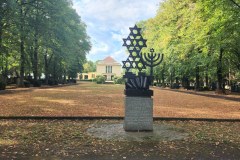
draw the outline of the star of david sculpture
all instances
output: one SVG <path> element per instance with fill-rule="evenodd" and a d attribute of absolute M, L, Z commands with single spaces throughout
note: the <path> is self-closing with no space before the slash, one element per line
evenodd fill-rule
<path fill-rule="evenodd" d="M 154 49 L 152 48 L 150 49 L 150 53 L 141 53 L 141 49 L 144 47 L 147 47 L 146 42 L 147 40 L 142 38 L 141 32 L 141 28 L 138 28 L 135 24 L 134 28 L 130 27 L 130 33 L 127 38 L 124 38 L 123 41 L 124 41 L 123 46 L 126 46 L 129 53 L 129 55 L 126 61 L 122 61 L 123 63 L 123 68 L 127 70 L 124 76 L 127 80 L 125 84 L 125 95 L 130 96 L 144 96 L 149 97 L 153 96 L 153 91 L 149 89 L 149 85 L 153 84 L 153 68 L 161 63 L 163 59 L 163 55 L 154 53 Z M 146 69 L 146 66 L 150 67 L 150 75 L 148 76 L 144 73 L 140 72 L 144 69 Z M 139 71 L 138 76 L 129 71 L 132 69 L 136 69 Z"/>
<path fill-rule="evenodd" d="M 123 68 L 126 69 L 125 75 L 123 76 L 126 80 L 124 94 L 125 92 L 125 108 L 124 127 L 125 131 L 153 131 L 153 101 L 151 97 L 153 94 L 153 90 L 149 90 L 149 86 L 153 84 L 153 68 L 161 63 L 163 59 L 163 54 L 159 54 L 155 53 L 153 48 L 150 49 L 150 53 L 142 53 L 141 51 L 143 47 L 147 47 L 146 42 L 148 41 L 142 37 L 141 32 L 141 28 L 139 28 L 135 25 L 134 27 L 130 27 L 130 33 L 127 38 L 123 38 L 123 46 L 127 47 L 129 54 L 128 58 L 123 63 Z M 141 71 L 144 69 L 146 69 L 146 67 L 150 67 L 150 75 L 147 75 Z M 134 70 L 132 69 L 136 69 L 139 71 L 137 75 L 130 71 Z"/>

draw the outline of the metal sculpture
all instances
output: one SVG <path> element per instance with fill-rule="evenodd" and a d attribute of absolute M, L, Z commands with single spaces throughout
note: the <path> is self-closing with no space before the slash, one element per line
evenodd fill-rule
<path fill-rule="evenodd" d="M 143 62 L 140 54 L 141 50 L 143 47 L 147 47 L 146 42 L 147 40 L 143 38 L 140 32 L 141 30 L 141 28 L 139 28 L 135 25 L 136 26 L 132 27 L 129 28 L 131 32 L 130 32 L 129 36 L 125 39 L 123 39 L 124 42 L 123 46 L 126 46 L 129 53 L 129 56 L 126 61 L 123 61 L 123 68 L 125 68 L 127 72 L 131 69 L 134 68 L 138 69 L 141 73 L 142 69 L 146 69 L 146 68 Z"/>
<path fill-rule="evenodd" d="M 123 63 L 123 68 L 127 70 L 124 76 L 127 80 L 125 84 L 125 95 L 130 96 L 137 96 L 150 97 L 153 95 L 153 91 L 148 89 L 150 84 L 151 86 L 153 79 L 153 68 L 161 63 L 163 59 L 163 55 L 158 54 L 154 53 L 154 49 L 150 49 L 150 53 L 146 54 L 142 54 L 140 50 L 144 47 L 147 47 L 146 42 L 147 40 L 142 37 L 141 32 L 141 28 L 139 28 L 135 25 L 134 27 L 130 27 L 130 33 L 127 38 L 124 38 L 123 41 L 124 41 L 123 46 L 126 46 L 129 53 L 129 55 L 126 61 L 122 61 Z M 151 74 L 148 76 L 144 73 L 140 72 L 144 69 L 146 69 L 146 66 L 150 67 Z M 139 71 L 138 76 L 129 71 L 132 69 L 136 69 Z"/>
<path fill-rule="evenodd" d="M 144 59 L 145 60 L 142 60 L 145 65 L 149 67 L 150 67 L 150 76 L 154 77 L 153 76 L 153 67 L 155 67 L 160 64 L 163 60 L 163 55 L 162 53 L 162 57 L 160 53 L 158 54 L 154 53 L 154 49 L 152 47 L 150 50 L 151 53 L 147 53 L 147 54 L 145 53 L 140 55 L 143 55 Z M 153 77 L 151 83 L 152 85 L 153 83 Z"/>

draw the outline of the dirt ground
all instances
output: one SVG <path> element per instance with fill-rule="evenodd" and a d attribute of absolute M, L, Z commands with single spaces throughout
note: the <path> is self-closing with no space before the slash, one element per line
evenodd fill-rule
<path fill-rule="evenodd" d="M 208 160 L 215 159 L 228 160 L 226 159 L 237 160 L 240 156 L 240 137 L 238 133 L 240 129 L 239 122 L 202 122 L 190 121 L 186 122 L 176 121 L 155 121 L 153 125 L 173 126 L 171 131 L 176 131 L 189 135 L 182 140 L 151 139 L 146 139 L 142 141 L 126 140 L 122 141 L 117 139 L 106 140 L 106 139 L 97 138 L 88 133 L 88 129 L 97 124 L 103 124 L 107 125 L 124 123 L 121 121 L 111 121 L 107 120 L 89 121 L 74 121 L 64 120 L 50 121 L 42 120 L 38 121 L 28 120 L 0 120 L 0 159 L 7 160 L 13 159 L 28 160 L 112 160 L 122 160 L 126 159 L 133 160 L 154 160 L 177 159 L 175 160 L 195 159 Z"/>
<path fill-rule="evenodd" d="M 12 89 L 0 91 L 0 116 L 124 116 L 124 93 L 123 95 L 124 85 L 115 85 L 111 84 L 99 85 L 92 83 L 81 82 L 76 85 L 51 87 Z M 177 90 L 154 88 L 154 98 L 153 96 L 154 104 L 154 117 L 197 118 L 215 118 L 236 119 L 240 119 L 240 95 L 215 95 L 214 92 L 198 92 L 183 90 Z"/>
<path fill-rule="evenodd" d="M 155 139 L 154 137 L 146 138 L 142 141 L 111 139 L 105 139 L 94 136 L 88 132 L 95 126 L 108 125 L 120 125 L 124 122 L 120 120 L 49 120 L 0 120 L 0 159 L 6 160 L 10 159 L 25 160 L 95 160 L 112 160 L 127 159 L 131 160 L 188 159 L 239 159 L 240 155 L 240 138 L 239 134 L 240 127 L 239 122 L 218 122 L 184 121 L 155 121 L 153 125 L 160 126 L 170 126 L 171 133 L 175 133 L 176 131 L 180 134 L 187 135 L 186 138 L 169 140 L 165 138 Z M 93 83 L 81 83 L 76 85 L 51 87 L 12 89 L 0 91 L 0 116 L 107 116 L 124 116 L 124 105 L 123 85 L 97 85 Z M 154 88 L 154 116 L 159 117 L 192 118 L 207 118 L 240 119 L 240 99 L 239 95 L 216 95 L 212 92 L 198 92 L 182 90 L 172 90 L 166 89 Z M 125 135 L 123 128 L 119 127 L 116 131 L 110 132 L 119 132 Z M 167 132 L 162 135 L 168 135 Z"/>

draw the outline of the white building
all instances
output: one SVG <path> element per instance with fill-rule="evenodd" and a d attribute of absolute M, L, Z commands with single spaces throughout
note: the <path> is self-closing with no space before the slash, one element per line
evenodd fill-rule
<path fill-rule="evenodd" d="M 121 64 L 114 60 L 112 57 L 109 56 L 107 57 L 103 60 L 98 61 L 96 65 L 96 73 L 97 75 L 101 75 L 105 76 L 107 81 L 109 81 L 113 80 L 113 78 L 117 76 L 120 77 L 122 72 L 122 68 Z"/>

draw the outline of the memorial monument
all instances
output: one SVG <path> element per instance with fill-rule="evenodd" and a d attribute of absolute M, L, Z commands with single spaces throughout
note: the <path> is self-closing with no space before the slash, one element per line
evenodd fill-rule
<path fill-rule="evenodd" d="M 142 37 L 141 32 L 141 28 L 139 28 L 135 25 L 134 27 L 130 27 L 130 33 L 127 38 L 123 39 L 124 43 L 123 46 L 127 47 L 129 54 L 128 58 L 123 63 L 123 67 L 126 71 L 124 77 L 126 80 L 124 93 L 125 95 L 125 110 L 124 127 L 125 131 L 153 131 L 153 100 L 152 98 L 153 94 L 153 90 L 149 89 L 149 86 L 153 84 L 153 68 L 161 63 L 163 59 L 163 55 L 154 53 L 154 49 L 152 48 L 150 49 L 150 53 L 142 53 L 141 50 L 143 47 L 147 47 L 146 42 L 147 40 Z M 146 69 L 146 67 L 150 67 L 150 75 L 147 75 L 141 71 L 144 69 Z M 138 71 L 137 75 L 132 72 L 132 69 L 137 69 Z"/>

